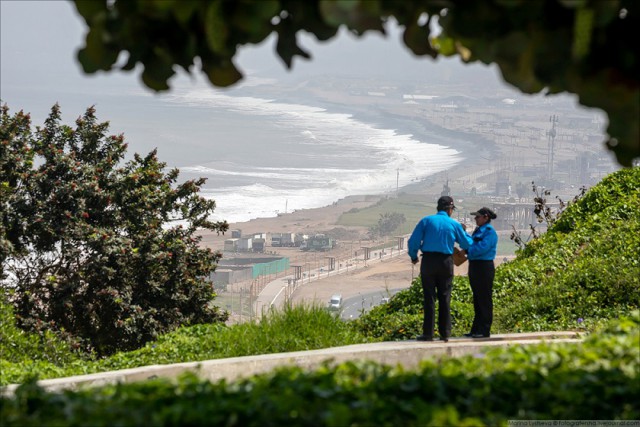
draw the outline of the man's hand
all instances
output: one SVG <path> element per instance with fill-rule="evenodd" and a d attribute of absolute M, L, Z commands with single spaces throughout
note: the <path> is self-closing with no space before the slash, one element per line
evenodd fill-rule
<path fill-rule="evenodd" d="M 417 258 L 411 260 L 412 264 L 414 264 L 414 265 L 418 263 L 419 259 Z"/>
<path fill-rule="evenodd" d="M 461 224 L 461 225 L 464 231 L 468 230 L 467 229 L 467 228 L 466 224 L 462 223 Z"/>

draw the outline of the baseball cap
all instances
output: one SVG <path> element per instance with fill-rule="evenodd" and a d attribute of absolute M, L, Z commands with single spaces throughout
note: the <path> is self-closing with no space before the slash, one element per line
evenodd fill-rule
<path fill-rule="evenodd" d="M 448 196 L 443 196 L 438 199 L 437 205 L 437 209 L 440 210 L 451 208 L 455 209 L 454 201 L 452 197 Z"/>
<path fill-rule="evenodd" d="M 491 219 L 495 219 L 497 216 L 492 210 L 486 207 L 482 207 L 482 208 L 475 212 L 471 212 L 470 215 L 473 216 L 486 216 L 490 218 Z"/>

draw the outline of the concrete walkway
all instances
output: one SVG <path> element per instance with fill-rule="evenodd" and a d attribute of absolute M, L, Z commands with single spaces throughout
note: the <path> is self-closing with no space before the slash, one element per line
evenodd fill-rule
<path fill-rule="evenodd" d="M 164 365 L 154 365 L 123 370 L 39 381 L 40 385 L 46 389 L 52 391 L 104 385 L 109 384 L 134 382 L 159 377 L 174 379 L 185 372 L 196 372 L 201 378 L 213 381 L 224 379 L 231 381 L 257 374 L 269 372 L 279 367 L 295 365 L 307 369 L 314 369 L 326 362 L 335 364 L 348 361 L 362 361 L 367 360 L 394 366 L 401 365 L 407 369 L 416 368 L 423 359 L 443 356 L 454 357 L 470 354 L 480 354 L 487 349 L 496 347 L 537 344 L 543 342 L 581 342 L 582 338 L 581 334 L 576 332 L 541 332 L 533 333 L 493 335 L 489 338 L 481 339 L 453 338 L 447 343 L 439 341 L 430 342 L 400 341 L 353 345 L 315 350 L 240 357 Z M 9 395 L 13 393 L 17 385 L 9 385 L 0 390 L 1 395 Z"/>

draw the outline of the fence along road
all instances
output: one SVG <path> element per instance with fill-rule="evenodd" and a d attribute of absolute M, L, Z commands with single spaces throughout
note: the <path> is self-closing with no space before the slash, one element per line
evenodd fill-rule
<path fill-rule="evenodd" d="M 258 319 L 262 314 L 266 314 L 269 310 L 281 308 L 291 297 L 296 290 L 313 280 L 318 280 L 364 268 L 372 264 L 378 263 L 384 260 L 394 258 L 407 253 L 406 249 L 398 249 L 398 244 L 379 249 L 363 250 L 361 254 L 356 257 L 349 258 L 341 261 L 345 266 L 338 265 L 333 271 L 326 268 L 321 268 L 309 269 L 303 273 L 302 277 L 297 280 L 293 274 L 278 278 L 266 284 L 256 298 L 254 309 Z M 403 242 L 406 242 L 406 236 L 402 236 Z M 374 252 L 376 256 L 371 256 Z"/>

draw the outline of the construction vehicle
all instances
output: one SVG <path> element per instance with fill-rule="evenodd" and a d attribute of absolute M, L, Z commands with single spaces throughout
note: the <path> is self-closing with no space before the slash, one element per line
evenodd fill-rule
<path fill-rule="evenodd" d="M 332 249 L 337 245 L 334 239 L 323 234 L 317 234 L 308 238 L 305 246 L 300 249 L 306 251 L 328 251 Z"/>
<path fill-rule="evenodd" d="M 271 233 L 271 246 L 276 247 L 300 247 L 306 239 L 306 236 L 300 233 Z"/>

